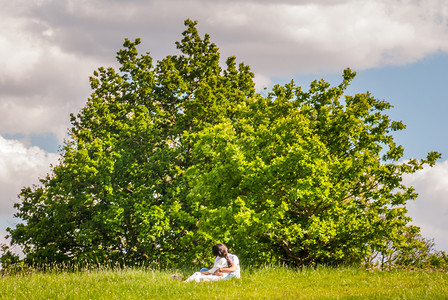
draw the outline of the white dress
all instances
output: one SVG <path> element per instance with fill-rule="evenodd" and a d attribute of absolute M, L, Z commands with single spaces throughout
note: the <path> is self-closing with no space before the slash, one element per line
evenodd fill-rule
<path fill-rule="evenodd" d="M 209 281 L 218 281 L 223 279 L 228 276 L 228 273 L 223 273 L 223 276 L 211 275 L 207 275 L 200 272 L 195 272 L 195 273 L 185 280 L 185 282 L 189 282 L 194 281 L 198 282 Z M 213 267 L 209 271 L 210 274 L 212 274 L 217 270 L 220 268 L 228 267 L 228 264 L 226 258 L 217 256 L 215 260 Z"/>
<path fill-rule="evenodd" d="M 237 279 L 241 278 L 239 259 L 236 255 L 228 253 L 229 260 L 233 263 L 232 264 L 236 265 L 236 269 L 235 272 L 229 273 L 229 275 L 224 279 L 239 278 Z"/>

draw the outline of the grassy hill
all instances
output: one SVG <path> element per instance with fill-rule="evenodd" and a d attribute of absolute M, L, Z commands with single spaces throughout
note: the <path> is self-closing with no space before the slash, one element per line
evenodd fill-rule
<path fill-rule="evenodd" d="M 440 271 L 419 271 L 405 270 L 383 271 L 370 271 L 354 268 L 328 268 L 304 269 L 300 270 L 277 267 L 265 267 L 267 268 L 243 270 L 242 279 L 217 282 L 185 283 L 170 278 L 173 272 L 138 269 L 96 270 L 77 272 L 65 272 L 61 271 L 43 272 L 30 271 L 14 275 L 4 275 L 0 277 L 0 299 L 206 299 L 370 299 L 448 299 L 448 273 Z M 185 277 L 192 272 L 176 271 Z"/>

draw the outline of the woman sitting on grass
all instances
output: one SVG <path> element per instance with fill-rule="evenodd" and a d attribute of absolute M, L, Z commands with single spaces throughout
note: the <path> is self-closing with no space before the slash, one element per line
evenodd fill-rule
<path fill-rule="evenodd" d="M 203 269 L 202 268 L 200 272 L 196 272 L 191 276 L 184 282 L 189 282 L 194 281 L 198 282 L 205 281 L 216 281 L 221 280 L 227 277 L 231 272 L 236 270 L 236 265 L 230 261 L 227 247 L 223 244 L 217 244 L 212 247 L 212 252 L 215 257 L 215 261 L 212 269 Z M 234 277 L 240 277 L 238 276 L 231 276 Z"/>

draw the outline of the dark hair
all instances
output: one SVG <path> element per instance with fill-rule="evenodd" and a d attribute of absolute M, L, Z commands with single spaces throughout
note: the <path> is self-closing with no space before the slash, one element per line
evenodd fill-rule
<path fill-rule="evenodd" d="M 233 265 L 228 256 L 228 249 L 226 245 L 224 244 L 215 244 L 212 248 L 212 252 L 214 256 L 217 256 L 226 258 L 228 265 L 228 267 L 231 267 Z"/>

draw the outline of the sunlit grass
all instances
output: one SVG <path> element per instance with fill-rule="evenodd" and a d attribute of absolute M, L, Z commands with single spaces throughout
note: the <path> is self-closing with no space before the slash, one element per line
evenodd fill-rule
<path fill-rule="evenodd" d="M 206 297 L 210 299 L 448 299 L 448 276 L 447 272 L 398 270 L 392 271 L 370 271 L 354 268 L 308 268 L 299 270 L 280 267 L 265 267 L 267 268 L 243 270 L 242 279 L 217 282 L 185 283 L 171 279 L 172 271 L 157 271 L 141 269 L 108 269 L 77 272 L 54 271 L 50 272 L 29 271 L 14 275 L 5 275 L 0 278 L 0 299 L 198 299 Z M 192 272 L 177 271 L 185 277 Z"/>

